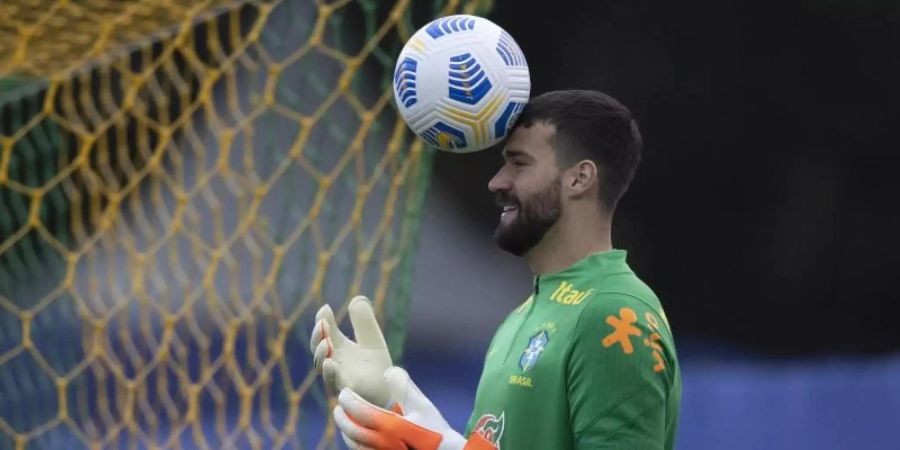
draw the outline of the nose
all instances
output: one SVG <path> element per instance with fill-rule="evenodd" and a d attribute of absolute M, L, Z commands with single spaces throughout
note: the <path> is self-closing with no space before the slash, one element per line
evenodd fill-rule
<path fill-rule="evenodd" d="M 511 180 L 509 176 L 507 176 L 506 172 L 502 167 L 493 177 L 489 182 L 488 188 L 491 193 L 496 193 L 502 191 L 507 191 L 511 190 Z"/>

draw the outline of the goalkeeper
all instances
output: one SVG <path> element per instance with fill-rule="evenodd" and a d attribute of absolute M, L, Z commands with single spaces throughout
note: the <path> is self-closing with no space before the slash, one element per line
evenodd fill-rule
<path fill-rule="evenodd" d="M 327 384 L 340 392 L 333 416 L 347 443 L 354 448 L 435 450 L 482 449 L 673 449 L 679 413 L 681 378 L 672 332 L 658 298 L 628 267 L 625 251 L 612 247 L 611 226 L 616 205 L 627 189 L 639 164 L 642 142 L 637 126 L 628 109 L 607 95 L 592 91 L 553 91 L 531 99 L 503 148 L 504 164 L 488 185 L 502 211 L 494 236 L 500 248 L 524 258 L 534 274 L 533 293 L 503 321 L 488 348 L 471 418 L 464 433 L 453 432 L 432 403 L 419 391 L 404 370 L 393 366 L 370 305 L 362 297 L 351 301 L 349 312 L 357 341 L 352 341 L 339 332 L 329 307 L 320 310 L 311 343 L 317 364 Z"/>

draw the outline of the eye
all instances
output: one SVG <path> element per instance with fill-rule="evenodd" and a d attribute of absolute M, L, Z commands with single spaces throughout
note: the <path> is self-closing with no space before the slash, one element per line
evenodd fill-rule
<path fill-rule="evenodd" d="M 521 160 L 512 160 L 511 163 L 513 166 L 518 167 L 522 167 L 528 164 Z"/>

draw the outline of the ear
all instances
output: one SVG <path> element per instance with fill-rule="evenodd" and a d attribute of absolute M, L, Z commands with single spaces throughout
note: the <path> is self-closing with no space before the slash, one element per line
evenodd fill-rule
<path fill-rule="evenodd" d="M 580 197 L 586 195 L 598 182 L 599 173 L 597 165 L 592 160 L 581 160 L 568 169 L 565 179 L 565 187 L 573 197 Z"/>

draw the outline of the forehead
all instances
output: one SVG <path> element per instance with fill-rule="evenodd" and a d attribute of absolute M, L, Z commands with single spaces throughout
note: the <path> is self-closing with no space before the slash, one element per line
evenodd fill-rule
<path fill-rule="evenodd" d="M 504 155 L 509 156 L 519 153 L 523 153 L 536 159 L 555 158 L 555 154 L 552 139 L 555 133 L 555 126 L 541 122 L 535 122 L 529 127 L 520 126 L 515 129 L 505 144 L 503 151 Z"/>

